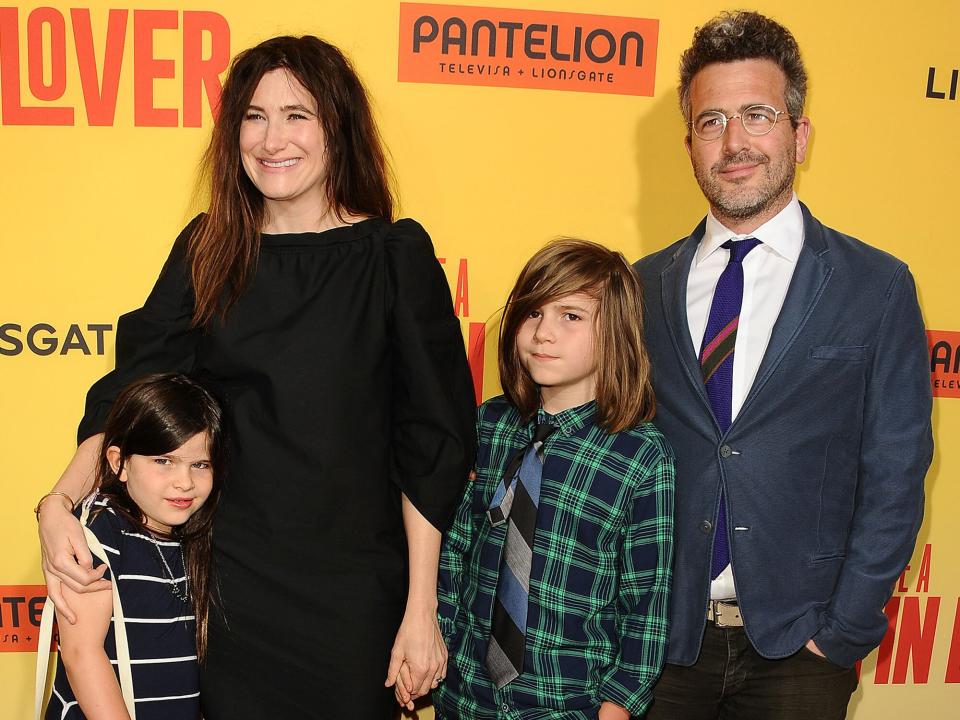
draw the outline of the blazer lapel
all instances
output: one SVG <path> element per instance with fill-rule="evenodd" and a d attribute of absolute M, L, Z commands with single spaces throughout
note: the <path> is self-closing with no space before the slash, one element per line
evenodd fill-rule
<path fill-rule="evenodd" d="M 705 230 L 705 218 L 687 239 L 680 246 L 671 260 L 661 274 L 661 306 L 664 312 L 666 325 L 677 357 L 685 375 L 695 393 L 702 403 L 712 424 L 716 425 L 703 382 L 697 356 L 691 343 L 686 308 L 686 292 L 690 266 L 697 248 Z"/>
<path fill-rule="evenodd" d="M 791 282 L 780 313 L 774 325 L 770 339 L 753 384 L 737 417 L 743 415 L 774 371 L 806 322 L 820 298 L 833 271 L 826 257 L 829 250 L 824 239 L 822 226 L 814 219 L 806 206 L 800 203 L 804 219 L 804 241 Z"/>

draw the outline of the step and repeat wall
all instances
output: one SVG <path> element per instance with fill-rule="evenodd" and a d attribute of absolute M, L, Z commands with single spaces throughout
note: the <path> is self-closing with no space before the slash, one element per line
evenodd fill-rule
<path fill-rule="evenodd" d="M 0 720 L 24 719 L 31 712 L 36 633 L 44 597 L 32 507 L 69 460 L 86 388 L 113 366 L 117 315 L 141 305 L 178 231 L 206 202 L 195 178 L 225 69 L 234 53 L 276 34 L 317 34 L 347 51 L 369 87 L 397 180 L 404 215 L 415 217 L 430 231 L 447 276 L 471 359 L 478 400 L 498 393 L 495 358 L 497 313 L 522 263 L 549 238 L 571 234 L 599 241 L 635 260 L 689 233 L 706 210 L 682 146 L 684 131 L 676 100 L 677 63 L 696 26 L 726 7 L 723 3 L 610 0 L 521 0 L 505 8 L 491 4 L 439 5 L 386 0 L 251 2 L 148 1 L 0 5 L 0 249 L 0 461 L 4 494 L 0 514 Z M 956 302 L 958 267 L 956 167 L 960 160 L 959 5 L 955 0 L 857 3 L 757 1 L 751 5 L 789 26 L 801 45 L 811 79 L 807 110 L 814 127 L 807 160 L 798 173 L 798 194 L 822 221 L 905 259 L 916 277 L 930 342 L 937 452 L 927 480 L 927 513 L 912 560 L 887 607 L 889 631 L 881 647 L 864 661 L 850 716 L 858 720 L 954 718 L 960 695 L 960 532 L 954 517 L 960 498 L 960 322 Z"/>

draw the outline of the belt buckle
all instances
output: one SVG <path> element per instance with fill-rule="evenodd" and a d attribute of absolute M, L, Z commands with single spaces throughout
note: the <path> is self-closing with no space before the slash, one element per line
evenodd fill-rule
<path fill-rule="evenodd" d="M 710 600 L 708 604 L 707 613 L 707 619 L 715 624 L 717 628 L 743 627 L 744 623 L 737 603 L 717 600 Z"/>

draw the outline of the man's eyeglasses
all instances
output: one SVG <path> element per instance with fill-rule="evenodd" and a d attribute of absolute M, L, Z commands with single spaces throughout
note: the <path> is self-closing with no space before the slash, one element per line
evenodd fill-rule
<path fill-rule="evenodd" d="M 755 136 L 762 136 L 771 132 L 782 115 L 789 118 L 787 111 L 779 111 L 770 106 L 760 104 L 750 106 L 738 113 L 728 116 L 718 111 L 712 111 L 704 112 L 689 124 L 698 138 L 705 141 L 718 140 L 724 133 L 730 120 L 739 119 L 745 131 L 749 134 Z"/>

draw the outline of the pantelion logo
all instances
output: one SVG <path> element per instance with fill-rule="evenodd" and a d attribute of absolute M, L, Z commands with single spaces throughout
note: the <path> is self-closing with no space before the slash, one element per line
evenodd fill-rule
<path fill-rule="evenodd" d="M 952 331 L 927 330 L 928 343 L 930 354 L 931 380 L 933 395 L 937 397 L 949 397 L 960 398 L 960 332 Z"/>
<path fill-rule="evenodd" d="M 412 3 L 401 3 L 398 80 L 408 82 L 492 86 L 652 96 L 654 92 L 659 20 L 575 13 Z"/>

